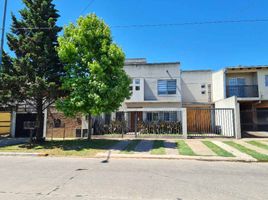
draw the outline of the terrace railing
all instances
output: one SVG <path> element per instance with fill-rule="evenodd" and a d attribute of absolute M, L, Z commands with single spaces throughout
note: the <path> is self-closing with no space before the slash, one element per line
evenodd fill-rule
<path fill-rule="evenodd" d="M 227 97 L 238 96 L 236 97 L 242 98 L 259 97 L 258 86 L 259 85 L 228 85 L 226 89 L 227 93 Z"/>

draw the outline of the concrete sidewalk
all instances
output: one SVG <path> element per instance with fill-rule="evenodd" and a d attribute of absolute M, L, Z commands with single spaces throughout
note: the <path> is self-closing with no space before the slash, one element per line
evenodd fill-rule
<path fill-rule="evenodd" d="M 24 144 L 28 142 L 29 142 L 29 138 L 2 138 L 0 141 L 0 147 L 10 146 L 13 145 Z"/>
<path fill-rule="evenodd" d="M 178 145 L 175 140 L 163 140 L 163 146 L 165 153 L 161 155 L 152 155 L 151 151 L 155 148 L 153 147 L 154 141 L 152 140 L 141 140 L 133 149 L 130 153 L 125 153 L 124 150 L 129 145 L 131 145 L 131 140 L 126 141 L 122 140 L 112 147 L 107 151 L 103 153 L 99 153 L 95 156 L 98 158 L 105 158 L 108 160 L 111 158 L 124 158 L 147 159 L 182 159 L 195 160 L 218 161 L 228 161 L 251 162 L 255 162 L 258 160 L 251 156 L 236 149 L 226 144 L 222 141 L 216 140 L 209 140 L 215 145 L 225 151 L 231 153 L 234 157 L 226 157 L 217 155 L 216 153 L 202 142 L 202 140 L 195 139 L 193 140 L 183 140 L 188 147 L 194 152 L 194 155 L 183 155 L 179 153 Z M 261 153 L 267 152 L 264 149 Z"/>

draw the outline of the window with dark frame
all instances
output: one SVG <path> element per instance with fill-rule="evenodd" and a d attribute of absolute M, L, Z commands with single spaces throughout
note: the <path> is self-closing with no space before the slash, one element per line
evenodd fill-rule
<path fill-rule="evenodd" d="M 176 94 L 176 90 L 177 86 L 176 85 L 177 81 L 175 80 L 158 80 L 158 95 L 169 95 Z"/>
<path fill-rule="evenodd" d="M 268 87 L 268 75 L 265 75 L 265 86 Z"/>

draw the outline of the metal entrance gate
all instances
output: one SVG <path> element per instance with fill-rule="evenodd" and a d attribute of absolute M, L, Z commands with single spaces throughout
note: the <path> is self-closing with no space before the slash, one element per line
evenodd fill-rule
<path fill-rule="evenodd" d="M 255 110 L 242 110 L 240 111 L 241 129 L 243 132 L 252 131 L 261 131 L 268 132 L 268 110 L 267 108 L 261 109 L 263 108 L 259 108 Z M 268 134 L 267 135 L 268 137 Z"/>
<path fill-rule="evenodd" d="M 216 108 L 188 108 L 187 111 L 187 126 L 188 136 L 189 138 L 194 137 L 235 137 L 235 124 L 234 109 Z"/>

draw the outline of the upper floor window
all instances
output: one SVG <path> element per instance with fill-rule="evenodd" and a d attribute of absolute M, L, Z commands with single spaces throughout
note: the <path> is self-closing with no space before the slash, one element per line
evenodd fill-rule
<path fill-rule="evenodd" d="M 140 85 L 140 79 L 135 79 L 135 83 L 136 85 Z"/>
<path fill-rule="evenodd" d="M 158 80 L 158 95 L 163 95 L 176 94 L 176 80 Z"/>
<path fill-rule="evenodd" d="M 230 86 L 234 86 L 245 85 L 246 83 L 245 78 L 241 78 L 238 77 L 234 78 L 230 78 L 229 80 L 229 84 Z"/>
<path fill-rule="evenodd" d="M 268 75 L 265 75 L 265 86 L 268 87 Z"/>

